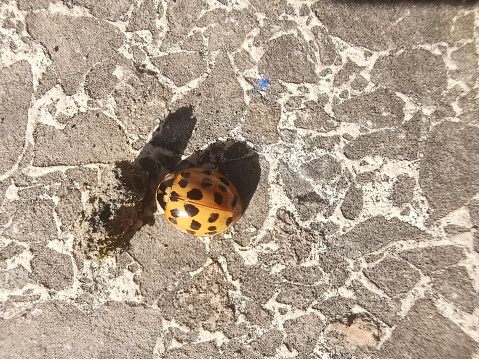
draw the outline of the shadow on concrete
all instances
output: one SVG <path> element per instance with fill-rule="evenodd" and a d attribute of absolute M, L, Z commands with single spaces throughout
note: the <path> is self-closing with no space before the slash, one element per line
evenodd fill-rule
<path fill-rule="evenodd" d="M 179 163 L 176 170 L 181 170 L 194 167 L 202 167 L 216 170 L 227 177 L 236 188 L 241 199 L 243 207 L 243 212 L 246 210 L 257 187 L 261 176 L 261 170 L 259 162 L 259 155 L 254 149 L 245 143 L 233 140 L 227 140 L 225 141 L 218 141 L 208 146 L 206 149 L 197 151 Z"/>
<path fill-rule="evenodd" d="M 185 159 L 181 159 L 191 137 L 197 121 L 193 114 L 192 106 L 180 108 L 169 114 L 156 130 L 151 139 L 143 148 L 133 162 L 123 161 L 116 163 L 114 171 L 117 182 L 116 188 L 120 194 L 116 203 L 103 203 L 102 208 L 91 216 L 90 222 L 94 232 L 104 232 L 104 238 L 99 239 L 97 245 L 100 257 L 105 257 L 112 253 L 121 252 L 129 248 L 131 240 L 136 233 L 145 225 L 154 225 L 155 219 L 154 214 L 157 208 L 155 196 L 156 188 L 166 174 L 187 168 L 200 167 L 217 170 L 228 178 L 237 189 L 245 211 L 259 183 L 261 172 L 258 153 L 245 143 L 231 140 L 215 142 L 206 148 L 195 152 Z"/>
<path fill-rule="evenodd" d="M 332 0 L 333 3 L 342 4 L 350 4 L 359 5 L 363 4 L 372 5 L 376 4 L 379 5 L 416 5 L 451 5 L 456 6 L 471 7 L 471 8 L 477 4 L 477 0 Z"/>

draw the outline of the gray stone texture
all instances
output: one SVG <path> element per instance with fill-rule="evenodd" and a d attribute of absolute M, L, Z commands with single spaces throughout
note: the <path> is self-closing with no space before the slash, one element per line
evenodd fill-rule
<path fill-rule="evenodd" d="M 243 116 L 246 109 L 246 104 L 244 100 L 244 93 L 237 79 L 234 71 L 226 54 L 220 53 L 217 58 L 214 66 L 208 76 L 192 93 L 188 99 L 181 100 L 181 104 L 188 100 L 187 105 L 193 105 L 195 108 L 195 115 L 198 119 L 197 128 L 190 141 L 190 147 L 196 149 L 202 146 L 206 141 L 210 141 L 226 135 L 230 131 L 239 124 L 240 120 Z"/>
<path fill-rule="evenodd" d="M 263 101 L 256 101 L 251 103 L 250 102 L 243 129 L 247 138 L 256 144 L 260 145 L 263 144 L 272 144 L 278 141 L 279 137 L 277 129 L 281 114 L 279 108 L 274 104 Z"/>
<path fill-rule="evenodd" d="M 172 80 L 176 86 L 180 87 L 185 85 L 189 82 L 200 77 L 207 72 L 207 65 L 200 53 L 192 52 L 178 52 L 151 59 L 152 63 L 160 70 L 160 74 Z"/>
<path fill-rule="evenodd" d="M 476 227 L 479 227 L 479 200 L 477 199 L 473 199 L 468 203 L 468 207 L 472 224 Z"/>
<path fill-rule="evenodd" d="M 86 76 L 85 81 L 85 90 L 91 98 L 96 99 L 104 98 L 112 93 L 120 80 L 114 75 L 114 72 L 117 68 L 117 66 L 124 63 L 120 57 L 112 57 L 98 63 L 93 66 Z"/>
<path fill-rule="evenodd" d="M 305 47 L 304 40 L 298 37 L 291 35 L 285 35 L 269 41 L 266 52 L 259 63 L 259 70 L 267 78 L 271 80 L 280 80 L 293 83 L 301 83 L 305 82 L 314 83 L 319 79 L 314 71 L 314 63 L 308 57 L 308 52 Z"/>
<path fill-rule="evenodd" d="M 448 245 L 446 246 L 434 246 L 430 247 L 407 250 L 400 253 L 400 256 L 421 270 L 424 274 L 429 275 L 433 272 L 440 270 L 457 263 L 465 258 L 464 251 L 459 247 Z"/>
<path fill-rule="evenodd" d="M 474 309 L 478 307 L 479 303 L 477 293 L 474 289 L 470 278 L 465 268 L 460 266 L 452 266 L 440 270 L 431 275 L 433 280 L 433 288 L 448 301 L 452 302 L 459 309 L 471 314 L 473 313 Z"/>
<path fill-rule="evenodd" d="M 117 105 L 115 113 L 117 117 L 126 128 L 126 130 L 130 137 L 134 136 L 135 140 L 133 147 L 137 150 L 143 148 L 152 130 L 157 128 L 160 118 L 164 118 L 167 114 L 167 102 L 171 97 L 171 93 L 162 85 L 157 82 L 154 78 L 147 76 L 132 77 L 132 76 L 124 83 L 116 87 L 113 96 Z M 176 140 L 179 136 L 176 134 L 170 134 L 170 142 Z M 183 127 L 179 126 L 178 131 L 183 132 Z M 188 135 L 186 132 L 183 137 Z"/>
<path fill-rule="evenodd" d="M 277 217 L 272 231 L 262 239 L 263 244 L 272 242 L 278 247 L 275 251 L 263 253 L 259 256 L 262 262 L 268 267 L 272 267 L 276 265 L 285 265 L 289 266 L 304 263 L 310 256 L 312 244 L 318 240 L 313 234 L 298 227 L 291 213 L 280 207 L 277 213 Z"/>
<path fill-rule="evenodd" d="M 417 116 L 398 128 L 380 130 L 360 135 L 345 146 L 344 151 L 346 157 L 357 160 L 369 155 L 378 155 L 386 158 L 404 160 L 413 160 L 418 157 L 419 145 L 421 130 L 421 119 Z"/>
<path fill-rule="evenodd" d="M 455 358 L 462 359 L 471 358 L 474 351 L 477 346 L 457 325 L 439 313 L 438 312 L 431 301 L 426 299 L 422 299 L 417 301 L 406 317 L 403 319 L 395 329 L 391 338 L 381 349 L 379 354 L 381 357 L 394 358 L 413 358 L 424 359 L 434 357 L 440 359 Z"/>
<path fill-rule="evenodd" d="M 3 233 L 7 238 L 21 242 L 32 243 L 47 243 L 48 241 L 57 237 L 57 231 L 53 215 L 53 206 L 52 202 L 35 198 L 28 198 L 11 203 L 8 207 L 12 219 L 12 223 Z"/>
<path fill-rule="evenodd" d="M 40 166 L 69 165 L 75 165 L 99 162 L 106 163 L 111 163 L 117 161 L 126 157 L 128 152 L 128 141 L 121 127 L 117 122 L 100 112 L 89 112 L 77 115 L 67 120 L 64 129 L 60 131 L 51 126 L 39 125 L 34 134 L 36 145 L 34 164 Z M 97 136 L 104 133 L 108 133 L 108 136 Z"/>
<path fill-rule="evenodd" d="M 476 1 L 226 0 L 60 0 L 0 1 L 0 358 L 172 358 L 224 359 L 343 358 L 473 359 L 479 354 L 475 324 L 478 320 L 479 187 L 477 22 L 479 5 Z M 237 188 L 245 211 L 228 233 L 199 239 L 175 229 L 160 212 L 155 192 L 163 176 L 190 166 L 215 168 Z"/>
<path fill-rule="evenodd" d="M 148 228 L 144 231 L 140 232 L 138 236 L 133 239 L 131 253 L 142 265 L 143 271 L 140 279 L 139 277 L 141 291 L 143 296 L 152 301 L 157 300 L 161 294 L 165 294 L 169 282 L 176 278 L 175 281 L 189 278 L 188 273 L 199 269 L 207 259 L 203 244 L 192 240 L 186 235 L 169 225 L 165 218 L 158 218 L 154 227 Z M 181 249 L 186 246 L 193 249 L 190 253 L 186 253 Z M 163 233 L 162 239 L 157 237 L 157 233 Z"/>
<path fill-rule="evenodd" d="M 243 177 L 247 173 L 247 177 L 235 185 L 239 193 L 244 193 L 252 195 L 248 203 L 244 202 L 243 205 L 245 212 L 235 226 L 237 232 L 233 240 L 241 246 L 247 246 L 260 228 L 268 217 L 268 210 L 270 198 L 268 183 L 268 177 L 270 173 L 269 162 L 262 156 L 258 158 L 258 167 L 255 164 L 257 158 L 254 154 L 253 156 L 239 156 L 235 159 L 231 158 L 229 162 L 221 165 L 221 173 L 225 174 L 228 178 L 236 178 Z M 252 187 L 257 184 L 254 193 L 250 193 Z M 247 200 L 250 196 L 245 196 Z"/>
<path fill-rule="evenodd" d="M 466 126 L 451 122 L 445 122 L 433 128 L 429 137 L 425 154 L 421 164 L 419 183 L 432 207 L 431 220 L 437 219 L 462 206 L 479 191 L 479 178 L 477 174 L 479 164 L 476 160 L 479 156 L 479 129 L 472 126 Z"/>
<path fill-rule="evenodd" d="M 126 19 L 125 15 L 129 10 L 132 4 L 131 0 L 111 0 L 103 1 L 100 3 L 94 0 L 72 0 L 72 3 L 76 5 L 82 6 L 90 10 L 91 14 L 96 17 L 100 19 L 112 21 L 124 20 Z"/>
<path fill-rule="evenodd" d="M 392 90 L 413 96 L 430 104 L 432 98 L 441 94 L 447 88 L 447 80 L 445 64 L 443 59 L 440 55 L 436 55 L 426 50 L 420 49 L 415 50 L 406 50 L 395 55 L 391 55 L 379 58 L 371 72 L 371 78 L 374 83 Z"/>
<path fill-rule="evenodd" d="M 422 3 L 412 4 L 400 3 L 362 3 L 343 1 L 338 2 L 330 0 L 315 3 L 312 7 L 313 11 L 332 35 L 339 37 L 348 42 L 375 50 L 385 50 L 391 48 L 398 48 L 427 43 L 433 43 L 450 40 L 450 24 L 455 13 L 449 5 L 433 3 L 426 4 Z M 349 26 L 344 26 L 345 22 Z"/>
<path fill-rule="evenodd" d="M 366 127 L 373 129 L 388 127 L 394 127 L 398 126 L 402 123 L 404 115 L 403 116 L 404 102 L 392 92 L 389 88 L 380 88 L 370 93 L 355 97 L 343 102 L 335 108 L 335 114 L 337 119 L 342 122 L 349 122 L 358 123 Z"/>
<path fill-rule="evenodd" d="M 391 297 L 394 297 L 403 294 L 405 294 L 411 290 L 420 279 L 419 271 L 411 267 L 406 261 L 393 258 L 386 258 L 372 268 L 368 268 L 363 271 L 368 278 L 370 280 Z M 390 273 L 396 273 L 393 278 Z"/>
<path fill-rule="evenodd" d="M 335 129 L 338 125 L 330 115 L 325 112 L 321 104 L 314 102 L 309 102 L 305 108 L 296 113 L 296 118 L 294 122 L 295 126 L 301 128 L 313 130 L 321 132 L 328 132 Z"/>
<path fill-rule="evenodd" d="M 18 158 L 22 153 L 25 140 L 25 133 L 27 126 L 27 118 L 29 105 L 32 100 L 32 75 L 30 66 L 27 61 L 19 61 L 8 67 L 0 68 L 0 131 L 3 139 L 0 143 L 0 152 L 2 155 L 0 158 L 0 170 L 2 173 L 7 171 L 16 163 Z"/>
<path fill-rule="evenodd" d="M 185 40 L 186 37 L 196 24 L 197 21 L 202 10 L 207 8 L 205 0 L 179 0 L 174 2 L 170 3 L 166 11 L 166 16 L 168 20 L 169 28 L 162 46 L 163 48 L 167 49 L 177 43 Z"/>
<path fill-rule="evenodd" d="M 412 201 L 414 194 L 414 189 L 416 185 L 415 179 L 404 174 L 399 174 L 396 179 L 393 186 L 390 198 L 395 206 L 399 206 L 399 207 Z"/>
<path fill-rule="evenodd" d="M 253 29 L 256 22 L 254 15 L 247 11 L 229 11 L 222 9 L 215 9 L 204 14 L 199 20 L 197 26 L 207 28 L 203 35 L 208 39 L 208 51 L 226 50 L 231 51 L 241 48 L 243 40 L 249 32 Z"/>
<path fill-rule="evenodd" d="M 362 210 L 363 206 L 363 191 L 361 187 L 351 186 L 348 190 L 341 205 L 341 211 L 344 217 L 351 220 L 357 218 L 360 214 Z"/>
<path fill-rule="evenodd" d="M 72 261 L 70 257 L 50 249 L 45 248 L 38 251 L 33 251 L 34 257 L 31 262 L 32 272 L 32 276 L 34 280 L 44 285 L 47 289 L 58 290 L 66 289 L 73 284 L 73 272 Z"/>
<path fill-rule="evenodd" d="M 284 325 L 285 331 L 287 335 L 283 342 L 290 351 L 295 350 L 302 356 L 307 357 L 311 355 L 313 350 L 316 345 L 319 335 L 324 328 L 324 324 L 318 316 L 314 314 L 306 314 L 298 318 L 287 320 Z"/>
<path fill-rule="evenodd" d="M 369 219 L 356 225 L 352 230 L 341 236 L 331 244 L 335 246 L 341 253 L 350 258 L 356 258 L 367 253 L 377 251 L 388 244 L 398 241 L 407 241 L 411 240 L 420 241 L 429 237 L 426 233 L 411 225 L 395 218 L 388 220 L 381 216 L 377 216 Z"/>
<path fill-rule="evenodd" d="M 109 303 L 103 306 L 101 311 L 90 313 L 84 313 L 73 305 L 59 301 L 43 302 L 35 312 L 16 316 L 15 320 L 8 321 L 8 325 L 2 325 L 0 331 L 0 340 L 8 358 L 32 357 L 36 358 L 49 357 L 65 358 L 72 357 L 89 357 L 100 356 L 106 358 L 110 358 L 117 355 L 139 358 L 147 356 L 152 352 L 156 342 L 156 337 L 160 334 L 162 327 L 159 312 L 147 307 L 115 302 Z M 22 345 L 18 345 L 18 337 L 23 338 Z"/>
<path fill-rule="evenodd" d="M 161 3 L 156 2 L 152 0 L 147 0 L 140 3 L 137 3 L 133 10 L 131 17 L 130 17 L 127 29 L 129 31 L 134 31 L 149 30 L 155 39 L 157 37 L 160 30 L 157 25 L 157 21 L 160 19 L 163 14 L 163 7 Z"/>
<path fill-rule="evenodd" d="M 76 17 L 38 12 L 29 14 L 26 19 L 27 29 L 31 36 L 44 45 L 55 66 L 55 71 L 66 94 L 71 95 L 77 92 L 83 77 L 93 65 L 114 55 L 116 51 L 123 43 L 123 34 L 107 22 L 98 20 L 94 18 Z"/>
<path fill-rule="evenodd" d="M 259 338 L 252 343 L 251 346 L 264 356 L 275 356 L 277 349 L 281 346 L 283 339 L 283 335 L 281 331 L 276 329 L 274 329 L 265 333 Z"/>

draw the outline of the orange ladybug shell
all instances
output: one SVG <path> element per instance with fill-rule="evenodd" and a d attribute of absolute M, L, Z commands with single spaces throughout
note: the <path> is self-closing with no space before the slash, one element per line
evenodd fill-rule
<path fill-rule="evenodd" d="M 157 201 L 164 211 L 164 215 L 169 222 L 181 230 L 195 236 L 214 236 L 227 230 L 239 219 L 242 213 L 242 206 L 240 198 L 234 186 L 227 178 L 216 171 L 202 168 L 190 168 L 166 176 L 157 188 Z"/>

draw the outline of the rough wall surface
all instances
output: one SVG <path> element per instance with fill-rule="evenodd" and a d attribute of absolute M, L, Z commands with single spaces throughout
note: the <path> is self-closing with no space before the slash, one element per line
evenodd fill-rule
<path fill-rule="evenodd" d="M 372 358 L 479 359 L 479 7 L 474 1 L 236 0 L 0 0 L 0 358 Z M 216 167 L 231 179 L 247 198 L 244 216 L 227 234 L 209 239 L 192 237 L 175 230 L 151 207 L 152 191 L 160 178 L 179 164 Z"/>

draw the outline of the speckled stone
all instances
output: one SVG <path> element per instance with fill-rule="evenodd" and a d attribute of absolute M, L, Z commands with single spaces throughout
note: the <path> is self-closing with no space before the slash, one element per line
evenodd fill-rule
<path fill-rule="evenodd" d="M 109 358 L 113 355 L 120 355 L 131 356 L 139 358 L 153 351 L 157 338 L 161 331 L 161 317 L 158 311 L 142 306 L 138 306 L 115 302 L 109 303 L 103 306 L 101 311 L 90 313 L 85 313 L 73 305 L 65 302 L 57 301 L 49 301 L 39 305 L 35 312 L 16 315 L 9 325 L 0 327 L 0 338 L 6 351 L 16 357 L 28 357 L 32 353 L 39 353 L 46 357 L 88 357 L 99 355 L 105 358 Z M 23 337 L 24 345 L 19 346 L 15 338 Z M 58 340 L 65 345 L 51 345 Z M 136 342 L 134 346 L 126 343 Z"/>
<path fill-rule="evenodd" d="M 22 152 L 27 124 L 28 108 L 31 101 L 32 85 L 32 74 L 30 66 L 27 61 L 19 61 L 8 67 L 0 69 L 0 107 L 0 131 L 4 139 L 0 143 L 0 151 L 2 155 L 0 159 L 0 172 L 5 172 L 11 168 L 17 161 Z"/>
<path fill-rule="evenodd" d="M 250 103 L 243 128 L 247 139 L 259 145 L 266 144 L 272 144 L 278 141 L 279 137 L 277 127 L 281 116 L 280 109 L 274 104 L 258 100 Z"/>
<path fill-rule="evenodd" d="M 433 128 L 428 140 L 426 152 L 421 164 L 419 183 L 432 207 L 431 220 L 435 220 L 460 207 L 479 191 L 479 177 L 475 174 L 479 169 L 479 163 L 475 160 L 479 155 L 479 130 L 472 126 L 465 126 L 452 122 L 445 122 Z"/>
<path fill-rule="evenodd" d="M 391 55 L 379 58 L 371 72 L 371 79 L 374 83 L 392 90 L 417 97 L 429 103 L 431 98 L 439 95 L 447 88 L 447 77 L 445 65 L 442 56 L 433 54 L 426 50 L 418 49 L 416 50 L 407 50 L 397 55 Z"/>
<path fill-rule="evenodd" d="M 338 241 L 332 244 L 336 246 L 347 256 L 351 258 L 356 258 L 369 252 L 377 250 L 389 243 L 400 240 L 421 240 L 428 237 L 428 235 L 416 227 L 401 221 L 395 218 L 388 220 L 381 216 L 377 216 L 368 219 L 355 226 L 352 230 L 341 236 Z"/>
<path fill-rule="evenodd" d="M 0 11 L 0 145 L 0 309 L 1 358 L 185 358 L 214 359 L 313 358 L 470 359 L 479 352 L 474 327 L 478 307 L 476 282 L 479 246 L 478 115 L 477 61 L 475 41 L 478 4 L 474 0 L 433 2 L 238 0 L 104 0 L 16 0 L 2 3 Z M 219 170 L 237 188 L 245 213 L 226 234 L 201 239 L 184 233 L 168 224 L 157 205 L 155 191 L 164 175 L 192 166 Z"/>
<path fill-rule="evenodd" d="M 373 128 L 392 127 L 400 125 L 403 120 L 403 116 L 404 102 L 390 90 L 381 88 L 375 91 L 355 97 L 342 103 L 335 108 L 336 118 L 342 122 L 349 122 L 358 123 L 369 128 Z"/>
<path fill-rule="evenodd" d="M 420 279 L 419 271 L 411 267 L 406 261 L 393 258 L 386 258 L 376 265 L 363 271 L 367 277 L 387 294 L 392 297 L 409 292 Z M 389 273 L 397 273 L 397 276 L 391 277 Z"/>
<path fill-rule="evenodd" d="M 330 0 L 317 2 L 312 6 L 312 10 L 321 22 L 333 35 L 351 43 L 375 50 L 385 50 L 391 48 L 397 48 L 426 43 L 435 43 L 450 40 L 450 24 L 456 12 L 446 5 L 433 3 L 429 4 L 413 4 L 408 7 L 409 11 L 405 13 L 406 5 L 402 3 L 389 4 L 337 2 Z M 384 24 L 390 24 L 386 28 Z M 349 25 L 344 26 L 345 22 Z"/>
<path fill-rule="evenodd" d="M 459 266 L 452 266 L 440 270 L 432 274 L 433 288 L 448 301 L 453 303 L 458 308 L 468 313 L 473 314 L 474 309 L 478 307 L 479 303 L 477 294 L 474 289 L 471 279 L 468 274 L 466 268 Z"/>
<path fill-rule="evenodd" d="M 126 137 L 120 126 L 112 119 L 99 112 L 87 112 L 68 119 L 63 130 L 58 130 L 50 126 L 38 125 L 34 135 L 36 139 L 36 146 L 34 164 L 40 166 L 65 165 L 71 165 L 86 164 L 94 162 L 112 163 L 119 160 L 128 158 L 128 142 Z M 106 133 L 110 134 L 107 136 L 103 135 Z"/>
<path fill-rule="evenodd" d="M 465 258 L 464 251 L 459 247 L 449 245 L 447 246 L 436 246 L 407 250 L 400 253 L 400 256 L 405 259 L 418 268 L 425 274 L 429 275 L 433 272 L 458 263 L 460 261 Z"/>
<path fill-rule="evenodd" d="M 26 19 L 27 29 L 31 36 L 42 43 L 46 48 L 53 61 L 57 75 L 66 94 L 73 95 L 76 91 L 86 72 L 95 64 L 114 55 L 116 51 L 123 43 L 123 34 L 112 25 L 94 18 L 76 17 L 38 12 L 28 15 Z"/>
<path fill-rule="evenodd" d="M 264 54 L 259 63 L 260 72 L 265 75 L 268 80 L 273 81 L 278 79 L 286 82 L 297 83 L 307 82 L 314 83 L 319 79 L 314 71 L 314 63 L 308 59 L 307 54 L 303 40 L 292 35 L 284 35 L 270 41 Z"/>
<path fill-rule="evenodd" d="M 246 107 L 243 90 L 238 81 L 235 73 L 226 54 L 220 52 L 213 68 L 206 79 L 192 92 L 190 97 L 181 101 L 187 105 L 193 104 L 198 121 L 196 130 L 191 138 L 189 147 L 194 149 L 202 147 L 208 140 L 212 141 L 226 135 L 230 131 L 239 124 L 240 120 L 244 115 Z"/>
<path fill-rule="evenodd" d="M 35 255 L 31 262 L 32 270 L 32 276 L 34 280 L 42 284 L 47 288 L 55 290 L 59 290 L 66 289 L 72 285 L 74 272 L 73 273 L 72 261 L 70 257 L 66 255 L 47 248 L 40 249 L 42 250 L 32 252 Z"/>
<path fill-rule="evenodd" d="M 348 219 L 356 219 L 360 214 L 363 208 L 363 191 L 361 187 L 352 186 L 348 190 L 341 205 L 341 211 L 344 217 Z"/>
<path fill-rule="evenodd" d="M 130 0 L 111 0 L 103 1 L 100 3 L 94 0 L 72 0 L 72 3 L 76 5 L 82 6 L 89 9 L 93 16 L 97 17 L 97 18 L 111 21 L 126 20 L 126 14 L 130 8 L 131 4 Z"/>
<path fill-rule="evenodd" d="M 347 157 L 356 160 L 369 155 L 379 155 L 388 158 L 404 160 L 413 160 L 417 158 L 419 154 L 419 145 L 422 123 L 420 117 L 416 116 L 398 129 L 385 129 L 360 135 L 344 147 L 344 152 Z"/>
<path fill-rule="evenodd" d="M 199 53 L 193 52 L 178 52 L 158 57 L 152 59 L 152 63 L 160 70 L 160 74 L 167 77 L 173 81 L 175 85 L 180 87 L 185 85 L 189 82 L 198 78 L 207 71 L 207 66 L 205 61 Z"/>
<path fill-rule="evenodd" d="M 311 355 L 318 339 L 319 334 L 324 327 L 324 324 L 318 316 L 312 313 L 310 314 L 306 314 L 295 319 L 287 320 L 284 325 L 287 336 L 284 340 L 284 343 L 290 351 L 297 350 L 301 355 L 306 357 Z"/>
<path fill-rule="evenodd" d="M 441 359 L 447 359 L 452 357 L 460 359 L 466 359 L 470 358 L 477 345 L 454 323 L 439 313 L 436 309 L 431 301 L 426 299 L 420 299 L 415 304 L 408 314 L 398 325 L 395 329 L 391 338 L 381 349 L 379 355 L 383 357 L 394 358 L 400 358 L 413 357 L 426 359 L 432 356 Z"/>
<path fill-rule="evenodd" d="M 396 179 L 393 186 L 391 195 L 391 199 L 394 205 L 399 206 L 399 207 L 403 205 L 412 201 L 414 194 L 414 189 L 416 185 L 415 179 L 409 176 L 404 174 L 400 174 Z"/>

